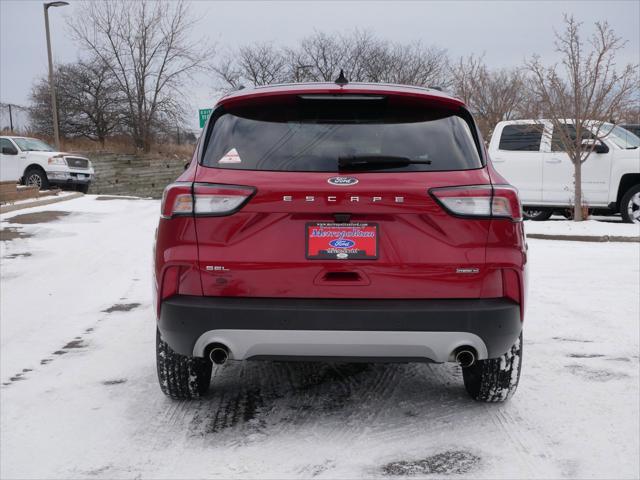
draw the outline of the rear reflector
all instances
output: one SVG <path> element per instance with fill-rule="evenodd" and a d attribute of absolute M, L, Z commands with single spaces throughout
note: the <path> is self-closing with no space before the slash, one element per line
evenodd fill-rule
<path fill-rule="evenodd" d="M 478 186 L 448 187 L 431 189 L 430 193 L 445 210 L 454 215 L 463 217 L 480 218 L 507 218 L 513 221 L 522 221 L 521 208 L 516 189 L 507 185 L 480 185 Z"/>
<path fill-rule="evenodd" d="M 191 215 L 202 216 L 220 216 L 229 215 L 240 209 L 254 194 L 256 190 L 252 187 L 231 185 L 192 183 L 175 183 L 168 186 L 164 191 L 161 206 L 161 218 L 169 219 L 175 216 Z"/>
<path fill-rule="evenodd" d="M 179 279 L 181 271 L 181 266 L 170 266 L 164 272 L 161 290 L 161 300 L 164 300 L 178 293 L 179 283 Z"/>

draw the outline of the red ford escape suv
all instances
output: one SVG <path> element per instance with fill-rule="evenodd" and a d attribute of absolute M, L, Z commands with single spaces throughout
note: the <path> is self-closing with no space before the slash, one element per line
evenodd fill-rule
<path fill-rule="evenodd" d="M 466 389 L 475 400 L 505 401 L 517 388 L 522 358 L 522 327 L 526 289 L 526 248 L 518 193 L 492 168 L 474 120 L 461 101 L 432 89 L 376 84 L 333 83 L 280 85 L 239 91 L 220 99 L 207 123 L 189 168 L 164 191 L 155 250 L 155 289 L 157 304 L 157 369 L 162 392 L 173 398 L 194 398 L 208 392 L 213 365 L 230 360 L 310 360 L 333 361 L 459 362 Z"/>

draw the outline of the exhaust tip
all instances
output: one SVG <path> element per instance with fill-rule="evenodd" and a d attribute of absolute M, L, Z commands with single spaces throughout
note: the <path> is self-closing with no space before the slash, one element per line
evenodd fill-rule
<path fill-rule="evenodd" d="M 455 360 L 462 368 L 466 368 L 471 366 L 475 364 L 476 360 L 476 353 L 474 348 L 468 347 L 461 347 L 456 350 L 455 355 Z"/>
<path fill-rule="evenodd" d="M 228 356 L 228 351 L 226 347 L 222 346 L 216 346 L 209 351 L 209 357 L 212 363 L 217 365 L 221 365 L 227 362 Z"/>

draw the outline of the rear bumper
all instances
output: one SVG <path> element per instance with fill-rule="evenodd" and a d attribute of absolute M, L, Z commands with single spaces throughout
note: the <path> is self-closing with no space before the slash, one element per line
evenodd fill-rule
<path fill-rule="evenodd" d="M 170 298 L 162 303 L 158 326 L 163 338 L 175 352 L 185 355 L 203 356 L 208 345 L 220 342 L 230 348 L 230 359 L 294 358 L 293 357 L 410 360 L 442 362 L 453 360 L 452 352 L 459 346 L 470 345 L 476 349 L 479 359 L 496 358 L 508 351 L 521 332 L 520 305 L 508 299 L 393 300 L 311 299 L 241 298 L 183 296 L 178 295 Z"/>

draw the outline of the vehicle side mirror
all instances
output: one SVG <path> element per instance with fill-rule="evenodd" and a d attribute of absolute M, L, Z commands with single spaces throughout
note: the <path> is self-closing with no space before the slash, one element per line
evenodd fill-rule
<path fill-rule="evenodd" d="M 17 155 L 18 153 L 17 149 L 13 148 L 15 147 L 6 146 L 4 147 L 2 147 L 2 154 L 9 155 Z"/>
<path fill-rule="evenodd" d="M 184 164 L 184 169 L 185 171 L 189 168 L 190 164 L 190 162 L 188 162 Z"/>
<path fill-rule="evenodd" d="M 608 146 L 599 140 L 591 139 L 583 139 L 581 144 L 585 150 L 593 148 L 594 152 L 599 154 L 608 153 L 609 151 Z"/>

